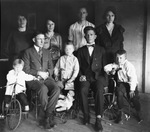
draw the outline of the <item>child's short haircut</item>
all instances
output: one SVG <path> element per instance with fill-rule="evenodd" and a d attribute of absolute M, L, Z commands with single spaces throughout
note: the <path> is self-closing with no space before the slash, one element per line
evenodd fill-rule
<path fill-rule="evenodd" d="M 86 26 L 84 29 L 84 35 L 85 33 L 86 35 L 87 31 L 91 30 L 94 31 L 95 35 L 96 33 L 96 31 L 94 27 L 90 26 Z"/>
<path fill-rule="evenodd" d="M 116 51 L 116 55 L 119 54 L 120 55 L 127 54 L 126 50 L 123 49 L 121 50 Z"/>
<path fill-rule="evenodd" d="M 19 64 L 20 64 L 24 66 L 24 61 L 21 59 L 15 59 L 13 63 L 13 66 L 15 66 Z"/>
<path fill-rule="evenodd" d="M 74 46 L 72 42 L 69 42 L 65 43 L 65 49 L 66 47 L 66 46 L 71 45 L 73 48 L 74 50 Z"/>

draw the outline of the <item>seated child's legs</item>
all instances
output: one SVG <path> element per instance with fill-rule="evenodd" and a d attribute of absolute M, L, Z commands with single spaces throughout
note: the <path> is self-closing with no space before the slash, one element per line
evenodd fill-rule
<path fill-rule="evenodd" d="M 132 101 L 134 106 L 136 110 L 136 111 L 140 111 L 141 109 L 140 103 L 139 98 L 140 100 L 138 89 L 137 91 L 137 87 L 135 91 L 135 95 L 132 99 L 131 97 L 131 101 Z"/>
<path fill-rule="evenodd" d="M 142 117 L 141 108 L 140 100 L 138 99 L 140 99 L 138 89 L 136 88 L 135 92 L 135 96 L 130 100 L 133 102 L 134 107 L 136 111 L 136 117 L 139 123 L 142 121 Z"/>
<path fill-rule="evenodd" d="M 26 94 L 24 93 L 20 93 L 17 95 L 20 101 L 24 107 L 25 112 L 26 111 L 29 111 L 29 105 Z"/>
<path fill-rule="evenodd" d="M 9 107 L 9 104 L 11 100 L 11 95 L 5 95 L 4 100 L 6 109 L 7 108 Z"/>

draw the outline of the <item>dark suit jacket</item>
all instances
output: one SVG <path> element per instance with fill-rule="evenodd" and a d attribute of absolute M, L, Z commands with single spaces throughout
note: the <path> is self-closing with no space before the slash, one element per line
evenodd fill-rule
<path fill-rule="evenodd" d="M 78 49 L 77 56 L 77 57 L 79 61 L 80 69 L 79 76 L 84 75 L 86 76 L 87 74 L 88 69 L 91 64 L 91 68 L 94 73 L 96 81 L 100 76 L 103 76 L 104 74 L 103 68 L 105 65 L 105 52 L 104 48 L 97 45 L 95 45 L 93 52 L 93 56 L 92 63 L 90 63 L 90 59 L 89 52 L 87 46 L 83 46 L 83 47 Z"/>
<path fill-rule="evenodd" d="M 43 52 L 42 59 L 40 59 L 39 55 L 34 47 L 34 46 L 26 50 L 23 56 L 23 59 L 25 63 L 24 67 L 24 71 L 29 74 L 31 74 L 35 76 L 36 76 L 38 71 L 43 71 L 47 72 L 45 71 L 49 72 L 49 75 L 52 76 L 53 72 L 53 64 L 51 58 L 50 52 L 48 50 L 44 49 L 42 49 Z"/>

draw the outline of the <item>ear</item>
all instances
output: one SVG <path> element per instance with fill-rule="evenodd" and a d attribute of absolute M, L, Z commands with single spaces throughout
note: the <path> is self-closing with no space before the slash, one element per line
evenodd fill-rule
<path fill-rule="evenodd" d="M 31 39 L 34 41 L 32 42 L 35 42 L 35 38 Z"/>

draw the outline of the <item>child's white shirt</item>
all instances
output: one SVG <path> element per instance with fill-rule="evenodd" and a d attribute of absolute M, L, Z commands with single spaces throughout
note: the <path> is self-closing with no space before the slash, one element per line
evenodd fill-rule
<path fill-rule="evenodd" d="M 14 69 L 12 70 L 10 70 L 9 73 L 8 72 L 6 79 L 7 77 L 7 82 L 5 95 L 12 95 L 13 89 L 14 87 L 14 83 L 17 83 L 15 89 L 15 94 L 16 94 L 26 91 L 26 86 L 25 81 L 29 81 L 34 80 L 35 77 L 32 75 L 27 74 L 23 71 L 19 72 L 18 75 L 16 75 Z M 11 85 L 12 83 L 13 85 Z"/>

